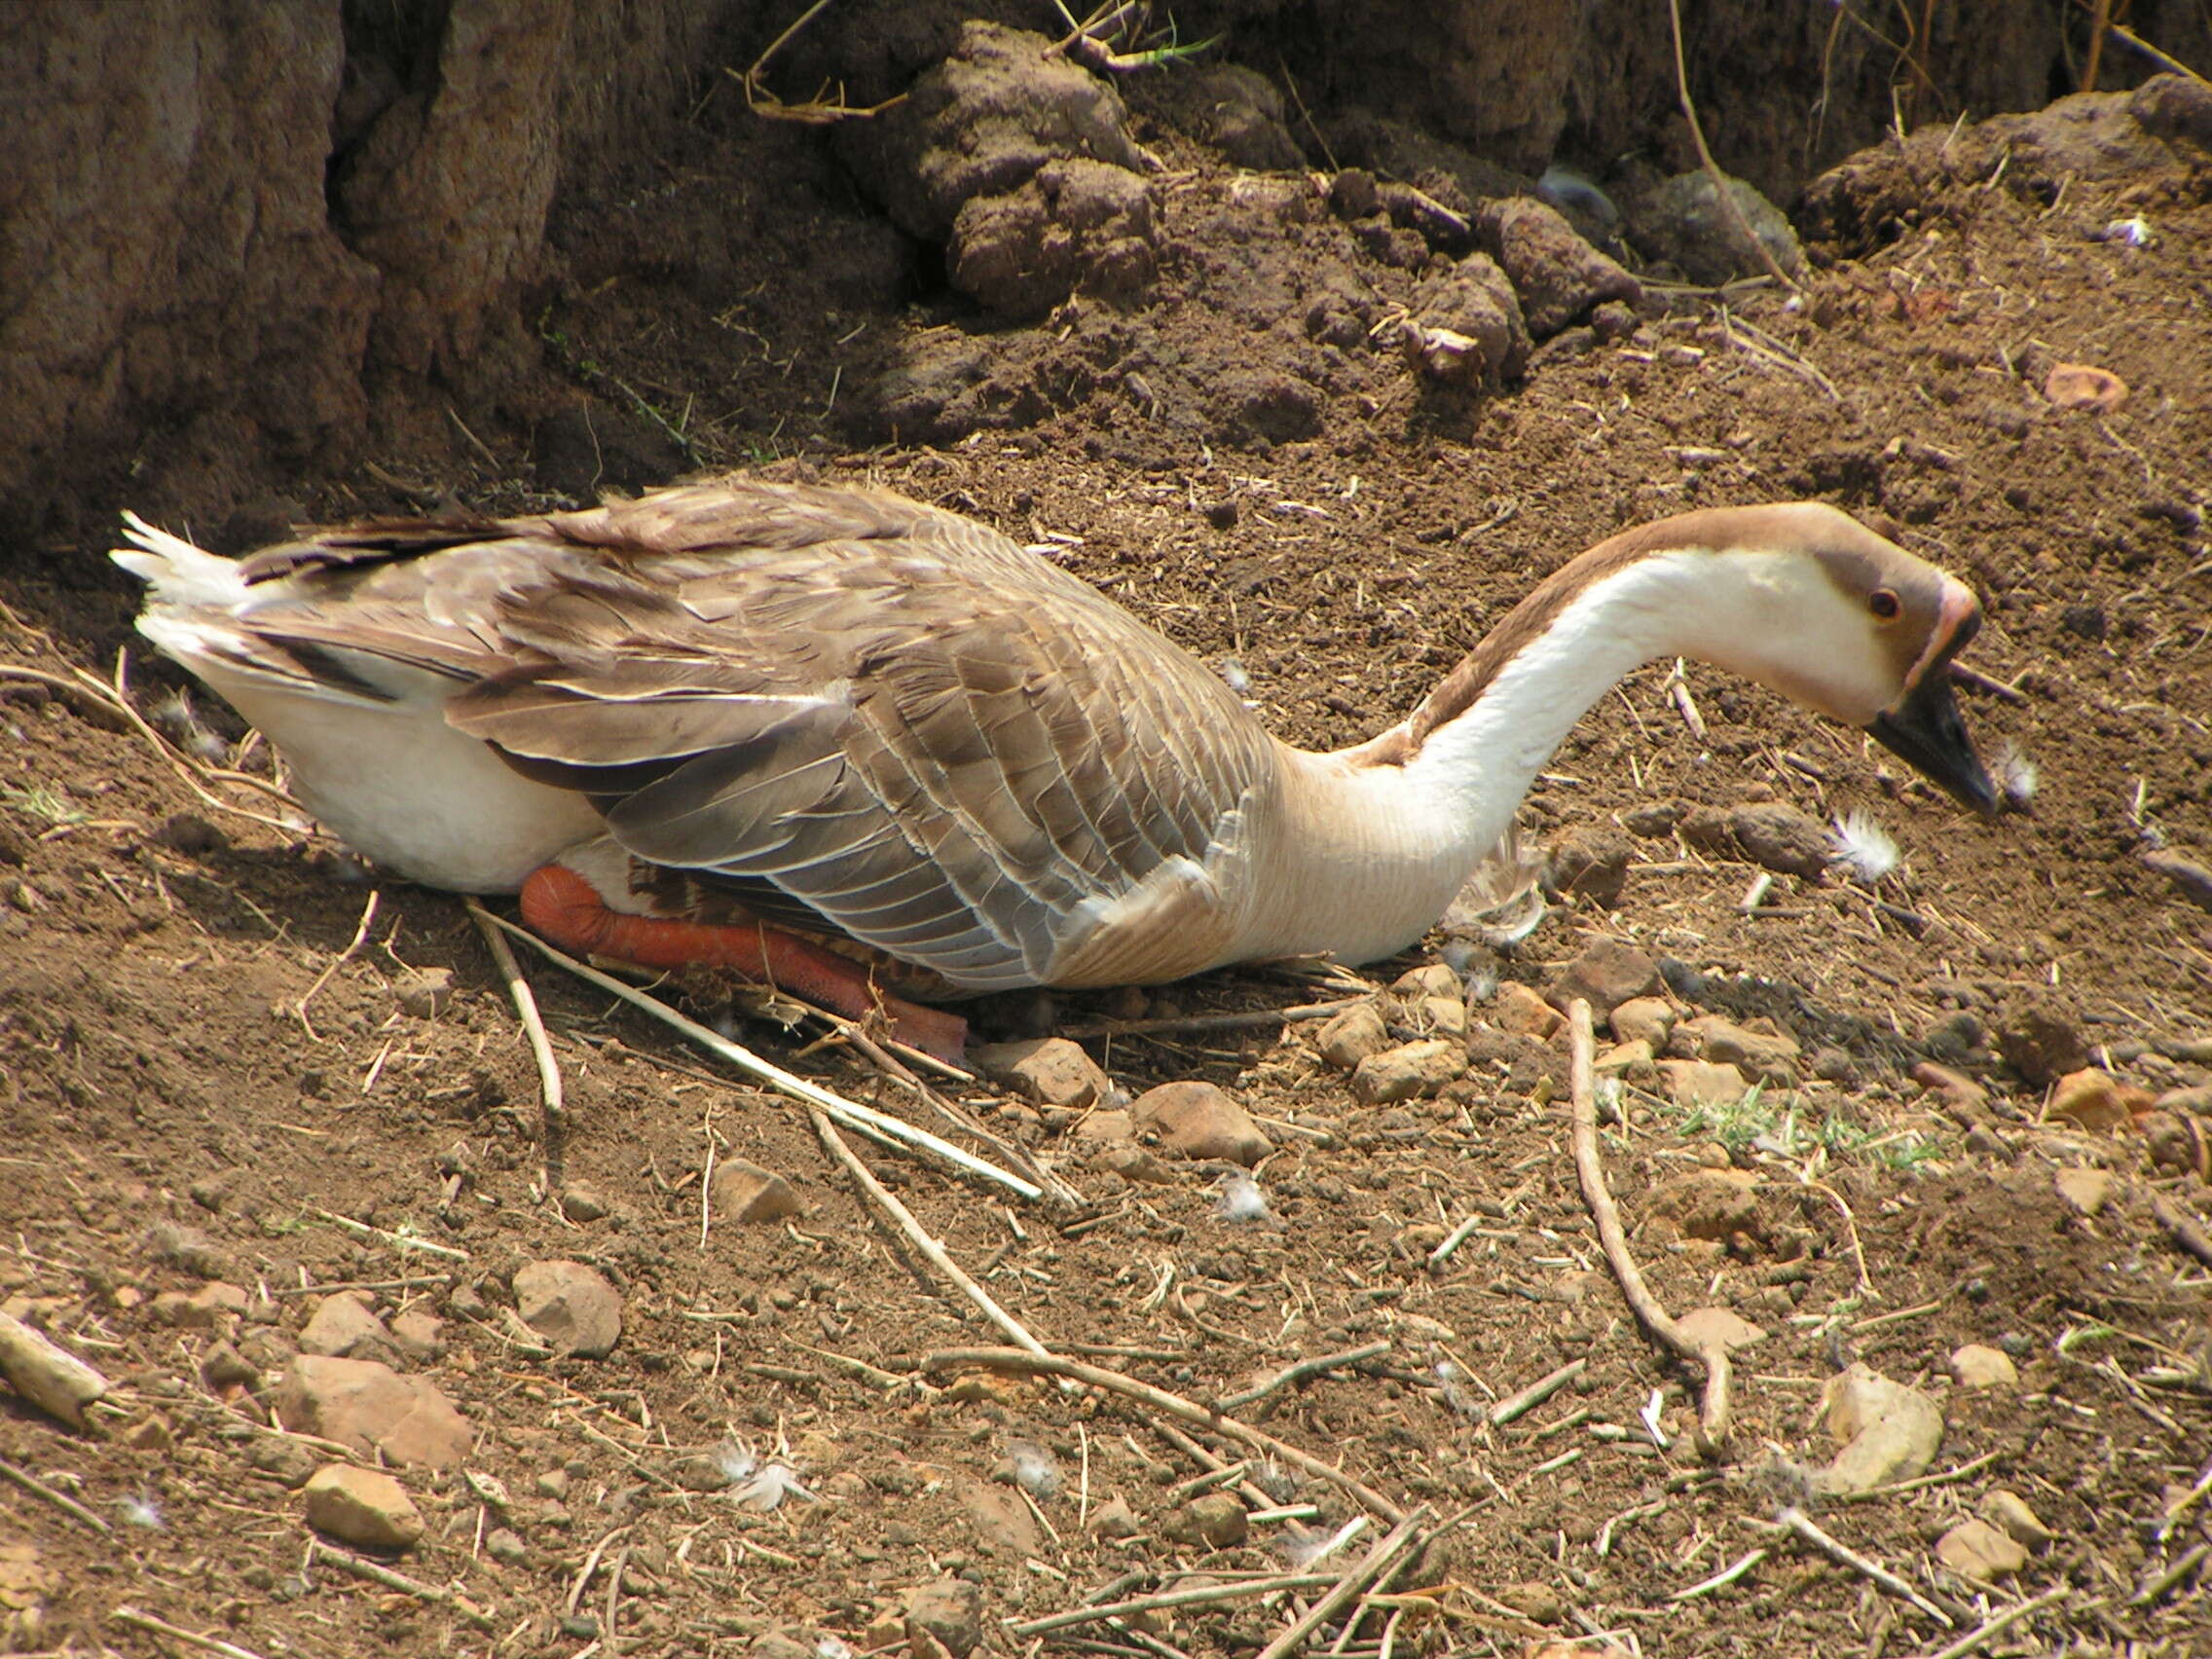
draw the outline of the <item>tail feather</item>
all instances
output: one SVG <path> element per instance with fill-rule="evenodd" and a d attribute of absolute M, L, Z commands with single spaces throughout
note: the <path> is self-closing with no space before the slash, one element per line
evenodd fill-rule
<path fill-rule="evenodd" d="M 133 512 L 124 512 L 125 535 L 134 546 L 110 550 L 111 560 L 148 583 L 153 589 L 152 604 L 163 607 L 231 607 L 243 599 L 247 590 L 236 562 L 209 553 L 173 535 L 150 525 Z"/>

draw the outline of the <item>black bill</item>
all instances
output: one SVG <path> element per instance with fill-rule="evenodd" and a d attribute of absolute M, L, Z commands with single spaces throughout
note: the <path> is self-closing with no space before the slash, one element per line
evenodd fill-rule
<path fill-rule="evenodd" d="M 1975 753 L 1957 703 L 1947 660 L 1936 661 L 1898 704 L 1875 719 L 1867 728 L 1873 737 L 1966 805 L 1992 817 L 2000 811 L 2001 797 L 1987 770 Z"/>

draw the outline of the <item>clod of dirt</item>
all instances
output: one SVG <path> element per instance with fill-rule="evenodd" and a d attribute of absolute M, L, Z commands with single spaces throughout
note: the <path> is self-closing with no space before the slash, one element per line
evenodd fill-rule
<path fill-rule="evenodd" d="M 473 1431 L 441 1390 L 426 1379 L 399 1375 L 380 1362 L 301 1354 L 278 1387 L 275 1404 L 279 1422 L 291 1430 L 334 1440 L 364 1456 L 378 1452 L 394 1464 L 443 1468 L 459 1463 L 473 1442 Z"/>
<path fill-rule="evenodd" d="M 979 1585 L 961 1579 L 946 1578 L 911 1588 L 904 1596 L 904 1616 L 909 1641 L 925 1634 L 954 1659 L 964 1659 L 981 1641 L 982 1591 Z"/>
<path fill-rule="evenodd" d="M 1768 869 L 1815 880 L 1824 878 L 1833 849 L 1827 829 L 1816 818 L 1783 802 L 1754 802 L 1734 808 L 1726 818 L 1727 832 L 1748 858 Z M 1684 836 L 1698 842 L 1703 830 L 1693 832 L 1692 821 L 1684 821 Z M 1693 822 L 1704 823 L 1693 813 Z"/>
<path fill-rule="evenodd" d="M 2143 854 L 2141 862 L 2148 867 L 2164 876 L 2180 896 L 2202 908 L 2212 911 L 2212 869 L 2170 849 L 2154 849 Z"/>
<path fill-rule="evenodd" d="M 1088 1529 L 1097 1536 L 1109 1539 L 1136 1537 L 1142 1530 L 1140 1523 L 1125 1499 L 1117 1496 L 1100 1505 L 1091 1513 Z"/>
<path fill-rule="evenodd" d="M 1771 1084 L 1787 1086 L 1796 1081 L 1801 1049 L 1795 1039 L 1776 1029 L 1771 1021 L 1759 1020 L 1750 1026 L 1740 1025 L 1718 1014 L 1704 1014 L 1681 1024 L 1674 1033 L 1670 1048 L 1677 1056 L 1731 1065 L 1749 1077 Z"/>
<path fill-rule="evenodd" d="M 1599 305 L 1611 301 L 1639 304 L 1642 296 L 1641 284 L 1621 266 L 1586 241 L 1557 209 L 1530 198 L 1513 198 L 1485 203 L 1476 216 L 1476 227 L 1484 248 L 1506 274 L 1519 299 L 1531 337 L 1541 341 L 1588 315 Z"/>
<path fill-rule="evenodd" d="M 424 1530 L 424 1519 L 401 1484 L 384 1472 L 349 1464 L 327 1464 L 308 1481 L 305 1491 L 306 1516 L 311 1527 L 344 1541 L 379 1550 L 405 1551 L 421 1539 Z"/>
<path fill-rule="evenodd" d="M 1216 1086 L 1191 1080 L 1161 1085 L 1137 1097 L 1130 1109 L 1136 1126 L 1157 1131 L 1161 1146 L 1184 1157 L 1201 1160 L 1221 1160 L 1251 1167 L 1274 1149 L 1272 1143 L 1240 1107 Z"/>
<path fill-rule="evenodd" d="M 1685 1311 L 1677 1321 L 1681 1334 L 1694 1347 L 1716 1344 L 1729 1351 L 1767 1340 L 1767 1333 L 1727 1308 L 1704 1307 Z"/>
<path fill-rule="evenodd" d="M 2112 372 L 2094 366 L 2062 362 L 2054 365 L 2046 375 L 2044 385 L 2045 397 L 2055 407 L 2062 410 L 2086 410 L 2102 414 L 2116 411 L 2128 397 L 2128 388 L 2124 381 Z"/>
<path fill-rule="evenodd" d="M 1645 952 L 1612 940 L 1599 939 L 1583 948 L 1561 973 L 1547 999 L 1556 1008 L 1567 1009 L 1576 997 L 1589 1001 L 1594 1019 L 1605 1020 L 1620 1004 L 1657 992 L 1661 983 L 1657 963 Z"/>
<path fill-rule="evenodd" d="M 951 233 L 947 269 L 953 284 L 993 311 L 1019 317 L 1042 315 L 1077 290 L 1110 299 L 1133 299 L 1151 283 L 1157 268 L 1155 224 L 1149 188 L 1135 173 L 1097 162 L 1075 159 L 1049 163 L 1013 193 L 970 198 L 960 208 Z"/>
<path fill-rule="evenodd" d="M 1618 903 L 1624 889 L 1632 849 L 1622 837 L 1606 830 L 1583 827 L 1569 830 L 1551 847 L 1541 878 L 1546 895 L 1555 899 L 1579 898 L 1608 908 Z"/>
<path fill-rule="evenodd" d="M 1699 1169 L 1671 1180 L 1653 1191 L 1647 1204 L 1650 1216 L 1672 1222 L 1681 1236 L 1722 1243 L 1749 1245 L 1764 1238 L 1768 1230 L 1759 1207 L 1759 1178 L 1750 1171 Z"/>
<path fill-rule="evenodd" d="M 1239 64 L 1207 64 L 1193 72 L 1148 77 L 1132 92 L 1144 112 L 1211 145 L 1233 166 L 1257 171 L 1289 171 L 1301 168 L 1306 161 L 1286 123 L 1287 112 L 1281 93 L 1268 78 Z"/>
<path fill-rule="evenodd" d="M 739 1223 L 773 1224 L 803 1213 L 804 1201 L 783 1176 L 743 1160 L 730 1160 L 717 1165 L 711 1188 L 711 1213 L 719 1219 Z"/>
<path fill-rule="evenodd" d="M 970 1058 L 979 1071 L 1033 1104 L 1079 1110 L 1091 1106 L 1113 1092 L 1111 1080 L 1080 1046 L 1065 1038 L 1046 1038 L 981 1046 L 971 1051 Z"/>
<path fill-rule="evenodd" d="M 1530 341 L 1518 297 L 1504 272 L 1486 254 L 1471 254 L 1420 285 L 1411 318 L 1402 329 L 1404 350 L 1419 371 L 1440 384 L 1469 387 L 1499 385 L 1522 374 L 1528 359 Z"/>
<path fill-rule="evenodd" d="M 1020 1559 L 1035 1558 L 1044 1547 L 1045 1537 L 1036 1518 L 1017 1493 L 972 1480 L 963 1480 L 957 1487 L 960 1504 L 979 1547 L 989 1554 Z"/>
<path fill-rule="evenodd" d="M 1750 1088 L 1750 1082 L 1734 1064 L 1693 1059 L 1671 1058 L 1655 1062 L 1655 1068 L 1676 1104 L 1688 1110 L 1701 1106 L 1727 1106 L 1741 1100 Z"/>
<path fill-rule="evenodd" d="M 1664 181 L 1646 202 L 1631 209 L 1628 236 L 1648 257 L 1674 266 L 1691 281 L 1715 285 L 1767 270 L 1759 252 L 1746 242 L 1739 216 L 1777 266 L 1793 277 L 1804 271 L 1803 251 L 1788 218 L 1750 183 L 1733 177 L 1726 182 L 1737 211 L 1731 214 L 1709 173 L 1699 170 L 1676 175 Z"/>
<path fill-rule="evenodd" d="M 564 1259 L 528 1263 L 513 1273 L 513 1287 L 518 1312 L 523 1322 L 562 1354 L 587 1358 L 605 1358 L 619 1338 L 622 1320 L 622 1299 L 604 1275 L 584 1264 Z"/>
<path fill-rule="evenodd" d="M 1161 1529 L 1168 1540 L 1196 1548 L 1227 1549 L 1243 1544 L 1249 1530 L 1249 1516 L 1241 1502 L 1230 1493 L 1216 1492 L 1196 1498 L 1170 1516 Z"/>
<path fill-rule="evenodd" d="M 453 970 L 440 966 L 409 968 L 393 977 L 392 989 L 402 1011 L 413 1018 L 427 1019 L 442 1015 L 452 1005 L 457 989 Z"/>
<path fill-rule="evenodd" d="M 2091 1056 L 2077 1014 L 2070 1006 L 2047 993 L 2030 992 L 2006 1004 L 1991 1035 L 2007 1065 L 2032 1088 L 2045 1088 L 2062 1075 L 2087 1067 Z"/>

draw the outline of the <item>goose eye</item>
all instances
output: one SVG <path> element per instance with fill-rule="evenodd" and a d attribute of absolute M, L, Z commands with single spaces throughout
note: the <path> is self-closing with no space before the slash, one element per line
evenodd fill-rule
<path fill-rule="evenodd" d="M 1886 588 L 1877 588 L 1870 593 L 1867 600 L 1868 608 L 1872 614 L 1879 619 L 1887 621 L 1898 617 L 1901 610 L 1900 601 L 1895 592 Z"/>

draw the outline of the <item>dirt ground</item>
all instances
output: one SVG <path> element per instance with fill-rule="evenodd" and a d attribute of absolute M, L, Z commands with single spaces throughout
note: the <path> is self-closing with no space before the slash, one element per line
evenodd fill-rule
<path fill-rule="evenodd" d="M 1496 967 L 1542 990 L 1596 938 L 1663 957 L 1680 1009 L 1771 1019 L 1818 1061 L 1729 1113 L 1633 1086 L 1604 1153 L 1635 1252 L 1668 1309 L 1728 1308 L 1765 1334 L 1737 1357 L 1734 1459 L 1715 1470 L 1694 1446 L 1698 1375 L 1653 1349 L 1607 1272 L 1569 1158 L 1559 1049 L 1478 1030 L 1476 1068 L 1437 1097 L 1362 1107 L 1305 1021 L 1090 1039 L 1118 1087 L 1218 1083 L 1269 1131 L 1262 1219 L 1227 1214 L 1215 1163 L 1099 1161 L 1078 1122 L 977 1085 L 955 1092 L 1082 1193 L 1075 1214 L 864 1145 L 877 1175 L 1041 1343 L 1209 1406 L 1302 1359 L 1382 1346 L 1234 1413 L 1428 1520 L 1428 1545 L 1330 1652 L 1927 1653 L 2031 1601 L 1985 1653 L 2211 1652 L 2212 1268 L 2162 1216 L 2211 1212 L 2212 915 L 2142 855 L 2212 862 L 2212 206 L 2201 171 L 2074 181 L 2055 193 L 1923 178 L 1865 240 L 1822 250 L 1803 292 L 1679 293 L 1617 340 L 1569 329 L 1501 391 L 1430 389 L 1373 331 L 1419 274 L 1418 251 L 1344 223 L 1298 174 L 1262 193 L 1163 119 L 1138 128 L 1164 163 L 1158 291 L 1124 309 L 1078 299 L 1032 327 L 984 326 L 853 192 L 818 135 L 714 110 L 623 196 L 565 203 L 538 332 L 582 401 L 460 439 L 447 424 L 199 533 L 231 552 L 300 519 L 459 502 L 513 510 L 734 464 L 882 483 L 1004 527 L 1225 667 L 1286 738 L 1335 746 L 1391 721 L 1544 571 L 1621 525 L 1697 504 L 1822 497 L 1968 577 L 1988 604 L 1966 708 L 1984 747 L 2037 773 L 2032 812 L 1973 822 L 1858 739 L 1691 664 L 1697 736 L 1661 669 L 1636 675 L 1567 742 L 1527 806 L 1533 838 L 1609 831 L 1631 854 L 1618 903 L 1564 903 Z M 458 900 L 383 880 L 243 787 L 211 791 L 69 676 L 129 662 L 131 704 L 151 713 L 179 682 L 127 633 L 135 601 L 100 544 L 37 548 L 0 574 L 0 1303 L 106 1373 L 114 1409 L 83 1434 L 0 1392 L 0 1649 L 185 1653 L 122 1606 L 257 1655 L 961 1652 L 961 1617 L 905 1619 L 915 1590 L 974 1585 L 987 1649 L 1168 1655 L 1263 1649 L 1318 1589 L 1027 1633 L 1018 1622 L 1115 1598 L 1293 1570 L 1304 1540 L 1363 1513 L 1340 1484 L 1254 1456 L 1235 1508 L 1283 1516 L 1197 1532 L 1204 1464 L 1158 1409 L 1113 1393 L 927 1363 L 940 1350 L 1002 1344 L 826 1154 L 802 1111 L 538 960 L 525 960 L 568 1091 L 562 1191 L 547 1191 L 537 1075 L 500 976 Z M 321 1297 L 350 1286 L 409 1334 L 371 1350 L 450 1395 L 474 1438 L 459 1467 L 396 1469 L 427 1529 L 374 1583 L 320 1554 L 298 1489 L 337 1450 L 277 1428 L 277 1385 Z M 1905 862 L 1877 891 L 1762 870 L 1631 815 L 1667 803 L 1869 813 Z M 1934 1401 L 1943 1431 L 1927 1478 L 1845 1502 L 1804 1491 L 1836 1445 L 1815 1419 L 1824 1384 L 1857 1361 Z M 551 1357 L 511 1316 L 520 1267 L 585 1262 L 620 1292 L 621 1339 L 604 1358 Z M 1259 971 L 1002 1014 L 1046 1029 L 1310 1003 L 1315 984 Z M 2005 1488 L 2049 1533 L 1999 1577 L 1960 1576 L 1935 1551 Z M 744 1020 L 739 1038 L 825 1085 L 904 1115 L 920 1110 L 854 1053 Z M 702 1218 L 711 1163 L 781 1172 L 803 1206 L 779 1224 Z M 2058 1117 L 2023 1019 L 2118 1085 L 2110 1116 Z M 1684 1236 L 1669 1191 L 1716 1168 L 1753 1179 L 1720 1238 Z M 807 1491 L 764 1511 L 711 1468 L 735 1445 L 788 1464 Z M 2130 389 L 2113 412 L 2054 408 L 2042 387 L 2058 361 L 2109 369 Z M 1919 1596 L 1905 1601 L 1777 1524 L 1791 1506 Z M 1970 1390 L 1951 1356 L 1970 1343 L 2009 1355 L 2017 1379 Z M 266 773 L 235 720 L 202 704 L 220 765 Z M 1505 1423 L 1485 1408 L 1571 1363 L 1566 1386 Z M 426 1016 L 401 1004 L 420 968 L 451 969 L 454 995 Z M 115 499 L 85 523 L 129 506 L 185 530 L 190 500 Z M 1982 1085 L 1945 1097 L 1910 1076 L 1933 1059 Z M 1369 1528 L 1315 1571 L 1341 1573 L 1389 1529 Z"/>

